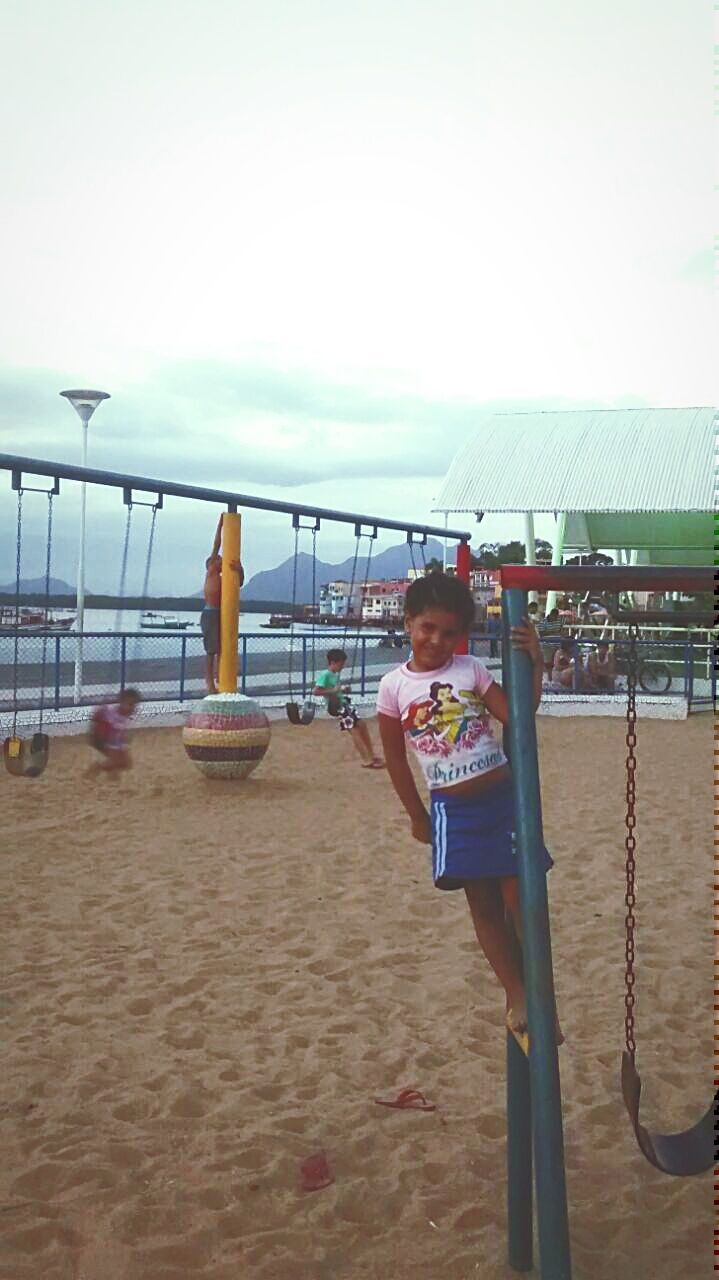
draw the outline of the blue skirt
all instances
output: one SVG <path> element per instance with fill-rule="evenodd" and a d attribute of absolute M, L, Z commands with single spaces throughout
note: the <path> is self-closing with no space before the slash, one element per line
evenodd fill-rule
<path fill-rule="evenodd" d="M 517 877 L 516 829 L 512 778 L 507 778 L 488 790 L 475 795 L 445 793 L 431 796 L 432 868 L 435 887 L 445 890 L 460 889 L 468 881 L 487 878 Z M 542 846 L 543 865 L 545 872 L 552 867 L 553 861 L 546 848 Z"/>

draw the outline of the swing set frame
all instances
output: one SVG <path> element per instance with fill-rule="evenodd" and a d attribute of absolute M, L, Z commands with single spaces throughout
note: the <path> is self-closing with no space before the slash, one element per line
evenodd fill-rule
<path fill-rule="evenodd" d="M 13 476 L 13 488 L 30 488 L 21 479 L 22 475 L 52 477 L 57 494 L 60 480 L 110 487 L 121 490 L 127 511 L 119 598 L 121 615 L 133 508 L 146 505 L 152 511 L 143 593 L 146 594 L 157 512 L 163 508 L 164 499 L 174 497 L 221 504 L 229 515 L 236 516 L 239 508 L 266 511 L 289 515 L 294 529 L 293 612 L 290 655 L 288 717 L 293 724 L 309 724 L 314 716 L 314 706 L 310 699 L 301 704 L 297 702 L 293 685 L 292 649 L 297 588 L 297 562 L 300 530 L 309 529 L 313 537 L 313 597 L 316 593 L 316 535 L 323 521 L 353 525 L 355 533 L 355 571 L 362 537 L 371 540 L 365 571 L 365 582 L 369 571 L 372 547 L 380 529 L 401 532 L 406 536 L 411 561 L 415 568 L 414 546 L 423 548 L 430 536 L 468 546 L 471 536 L 470 532 L 296 503 L 286 503 L 237 492 L 184 484 L 147 477 L 59 463 L 49 460 L 0 453 L 0 470 L 10 471 Z M 330 714 L 339 715 L 342 709 L 340 699 L 331 697 L 328 701 Z M 222 642 L 226 652 L 235 647 L 231 627 Z M 153 501 L 140 501 L 134 494 L 155 494 Z M 236 684 L 236 663 L 227 677 L 229 684 Z M 13 746 L 5 751 L 20 751 L 19 740 L 13 737 Z M 353 669 L 356 661 L 360 641 L 355 637 Z M 346 640 L 349 624 L 346 620 L 344 635 Z M 13 701 L 17 720 L 17 695 Z M 82 646 L 82 637 L 78 636 L 78 645 Z"/>

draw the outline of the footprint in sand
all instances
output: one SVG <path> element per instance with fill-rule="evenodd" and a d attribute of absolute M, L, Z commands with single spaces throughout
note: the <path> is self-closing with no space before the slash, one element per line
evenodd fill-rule
<path fill-rule="evenodd" d="M 184 1118 L 198 1118 L 204 1116 L 208 1109 L 207 1103 L 201 1091 L 191 1089 L 177 1097 L 170 1108 L 171 1113 L 176 1116 Z"/>
<path fill-rule="evenodd" d="M 8 1233 L 3 1240 L 3 1250 L 9 1254 L 14 1250 L 31 1256 L 34 1260 L 34 1266 L 40 1270 L 33 1270 L 33 1275 L 49 1274 L 40 1260 L 42 1254 L 47 1250 L 52 1250 L 54 1254 L 60 1248 L 76 1247 L 79 1242 L 76 1233 L 69 1228 L 48 1222 L 44 1222 L 25 1229 L 21 1229 Z M 12 1273 L 8 1271 L 6 1275 L 11 1278 Z"/>
<path fill-rule="evenodd" d="M 42 1200 L 52 1200 L 61 1190 L 65 1184 L 67 1171 L 66 1166 L 62 1164 L 51 1162 L 45 1162 L 29 1169 L 10 1184 L 10 1193 L 27 1199 Z"/>
<path fill-rule="evenodd" d="M 147 1118 L 151 1115 L 152 1109 L 150 1104 L 147 1100 L 140 1098 L 136 1098 L 121 1104 L 114 1109 L 112 1113 L 113 1118 L 124 1123 L 136 1123 Z"/>
<path fill-rule="evenodd" d="M 205 1040 L 205 1035 L 203 1031 L 199 1029 L 187 1032 L 179 1032 L 168 1031 L 164 1037 L 168 1045 L 172 1048 L 185 1050 L 192 1049 L 200 1049 L 204 1046 Z"/>
<path fill-rule="evenodd" d="M 129 1002 L 126 1006 L 127 1012 L 133 1016 L 145 1016 L 152 1012 L 154 1007 L 153 1003 L 150 999 L 144 998 L 140 998 Z"/>

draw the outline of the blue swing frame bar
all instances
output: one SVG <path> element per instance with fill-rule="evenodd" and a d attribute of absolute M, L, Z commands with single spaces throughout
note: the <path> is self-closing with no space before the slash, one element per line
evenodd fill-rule
<path fill-rule="evenodd" d="M 61 480 L 121 489 L 125 506 L 147 506 L 155 510 L 162 509 L 164 497 L 174 497 L 221 504 L 234 514 L 240 508 L 274 512 L 291 517 L 293 528 L 309 528 L 319 530 L 321 521 L 349 524 L 353 527 L 355 537 L 368 536 L 375 539 L 379 529 L 403 532 L 410 547 L 426 545 L 429 536 L 469 545 L 472 536 L 470 532 L 349 512 L 297 503 L 285 503 L 239 492 L 185 484 L 142 476 L 85 467 L 21 455 L 0 453 L 0 469 L 11 473 L 11 490 L 48 492 L 24 483 L 24 477 L 50 477 L 53 481 L 52 495 L 58 495 Z M 186 641 L 183 637 L 181 649 L 180 691 L 184 693 Z M 124 682 L 126 640 L 124 636 L 121 642 L 121 686 Z M 153 502 L 140 502 L 132 496 L 136 492 L 156 495 Z M 243 636 L 242 692 L 245 692 L 245 658 L 247 639 Z M 59 637 L 56 637 L 56 672 L 59 668 Z M 56 677 L 56 700 L 59 704 L 59 677 Z M 313 521 L 312 525 L 302 525 L 303 518 Z M 303 656 L 306 651 L 306 639 L 303 637 Z"/>
<path fill-rule="evenodd" d="M 507 753 L 511 761 L 515 800 L 523 940 L 522 946 L 531 1046 L 528 1060 L 511 1034 L 507 1034 L 507 1165 L 508 1261 L 512 1269 L 523 1273 L 533 1268 L 532 1156 L 534 1164 L 541 1280 L 571 1280 L 571 1257 L 568 1218 L 559 1065 L 555 1031 L 555 1001 L 546 877 L 541 856 L 543 838 L 532 663 L 528 655 L 511 647 L 510 630 L 527 617 L 529 590 L 684 591 L 690 594 L 715 591 L 716 571 L 713 567 L 610 566 L 606 567 L 535 566 L 515 565 L 501 568 L 503 671 L 509 706 L 509 723 L 506 737 Z M 681 619 L 681 612 L 667 615 L 671 619 Z"/>
<path fill-rule="evenodd" d="M 126 493 L 133 491 L 155 493 L 159 499 L 170 496 L 224 504 L 231 513 L 239 508 L 271 511 L 297 518 L 305 517 L 353 525 L 357 528 L 365 526 L 403 532 L 414 545 L 414 535 L 422 535 L 425 543 L 428 536 L 464 543 L 471 542 L 472 533 L 410 522 L 406 522 L 296 503 L 285 503 L 236 492 L 159 480 L 152 478 L 66 464 L 48 460 L 0 453 L 0 469 L 21 475 L 52 477 L 57 482 L 61 479 L 122 489 Z"/>

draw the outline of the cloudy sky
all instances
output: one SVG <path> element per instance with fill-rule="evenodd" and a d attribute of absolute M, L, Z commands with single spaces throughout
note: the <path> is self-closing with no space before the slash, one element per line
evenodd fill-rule
<path fill-rule="evenodd" d="M 1 450 L 78 461 L 80 425 L 57 391 L 90 384 L 112 392 L 91 425 L 91 465 L 414 520 L 430 520 L 432 501 L 452 457 L 489 408 L 712 404 L 712 14 L 706 0 L 605 0 L 602 5 L 545 0 L 122 0 L 35 0 L 0 7 L 3 63 L 0 438 Z M 157 588 L 192 590 L 214 515 L 169 504 L 158 546 Z M 112 587 L 123 519 L 119 500 L 104 492 L 91 498 L 92 587 Z M 291 538 L 286 519 L 252 515 L 246 521 L 244 553 L 250 572 L 269 567 L 285 555 Z M 58 519 L 59 570 L 72 565 L 77 509 L 71 485 Z M 10 577 L 10 494 L 0 479 L 0 579 Z M 521 534 L 520 519 L 485 519 L 481 535 L 491 540 Z M 347 555 L 347 531 L 325 530 L 324 559 Z M 29 560 L 37 559 L 40 502 L 29 508 Z"/>

